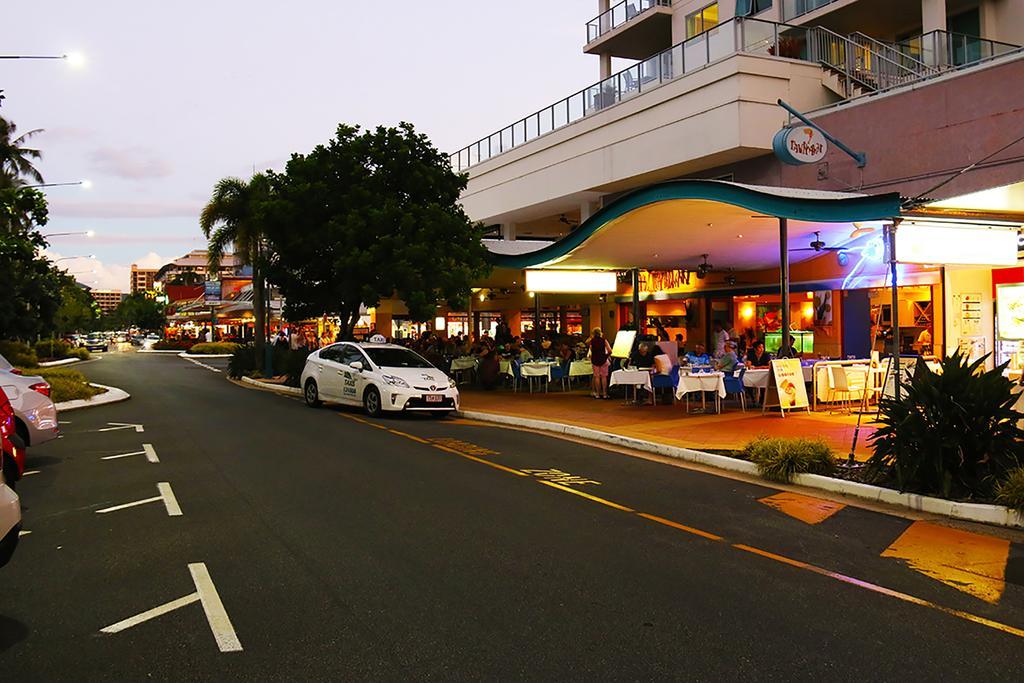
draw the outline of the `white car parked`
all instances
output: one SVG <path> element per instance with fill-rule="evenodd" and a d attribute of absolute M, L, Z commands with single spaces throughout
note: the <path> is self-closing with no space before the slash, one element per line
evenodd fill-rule
<path fill-rule="evenodd" d="M 0 470 L 0 567 L 7 564 L 14 552 L 18 542 L 21 525 L 21 512 L 19 498 L 11 488 L 6 485 L 2 472 Z"/>
<path fill-rule="evenodd" d="M 381 337 L 367 343 L 342 342 L 325 347 L 309 355 L 300 379 L 306 403 L 314 408 L 324 401 L 353 405 L 362 405 L 369 415 L 376 416 L 384 412 L 414 411 L 446 414 L 459 408 L 459 393 L 453 380 L 418 354 L 402 346 L 384 343 Z"/>
<path fill-rule="evenodd" d="M 59 435 L 57 411 L 50 397 L 50 385 L 42 377 L 19 374 L 4 357 L 0 355 L 0 388 L 8 397 L 15 412 L 16 436 L 25 443 L 15 444 L 21 448 L 38 445 L 55 438 Z"/>

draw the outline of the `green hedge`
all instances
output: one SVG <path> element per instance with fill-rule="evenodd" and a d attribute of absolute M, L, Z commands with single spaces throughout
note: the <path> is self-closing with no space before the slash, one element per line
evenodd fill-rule
<path fill-rule="evenodd" d="M 12 365 L 23 368 L 35 368 L 38 364 L 38 358 L 34 349 L 22 342 L 16 341 L 0 341 L 0 354 Z"/>
<path fill-rule="evenodd" d="M 56 403 L 72 400 L 85 399 L 105 392 L 105 389 L 91 386 L 85 376 L 79 371 L 66 367 L 54 367 L 52 368 L 22 368 L 25 374 L 40 376 L 51 386 L 51 399 Z"/>
<path fill-rule="evenodd" d="M 241 344 L 230 342 L 204 342 L 192 345 L 188 352 L 194 354 L 211 355 L 234 354 Z"/>
<path fill-rule="evenodd" d="M 196 345 L 196 342 L 189 340 L 172 340 L 164 339 L 156 342 L 151 348 L 155 350 L 171 350 L 188 351 L 192 346 Z"/>
<path fill-rule="evenodd" d="M 1024 515 L 1024 467 L 1017 467 L 1011 471 L 1005 480 L 996 485 L 995 491 L 996 497 L 996 502 L 1000 504 L 1015 510 L 1022 515 Z"/>

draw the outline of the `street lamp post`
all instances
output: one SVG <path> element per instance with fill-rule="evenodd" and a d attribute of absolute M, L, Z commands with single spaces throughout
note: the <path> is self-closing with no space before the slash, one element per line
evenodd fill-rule
<path fill-rule="evenodd" d="M 81 255 L 62 257 L 54 260 L 53 262 L 55 263 L 66 260 L 81 259 L 94 259 L 97 257 L 93 254 L 88 255 Z"/>
<path fill-rule="evenodd" d="M 86 231 L 61 232 L 49 233 L 43 233 L 42 237 L 48 238 L 62 236 L 83 235 L 87 237 L 91 238 L 95 236 L 95 231 L 91 230 Z"/>
<path fill-rule="evenodd" d="M 47 183 L 43 183 L 30 185 L 26 185 L 23 187 L 32 188 L 60 187 L 63 186 L 80 186 L 84 189 L 90 189 L 92 184 L 90 180 L 84 179 L 82 180 L 69 182 Z"/>

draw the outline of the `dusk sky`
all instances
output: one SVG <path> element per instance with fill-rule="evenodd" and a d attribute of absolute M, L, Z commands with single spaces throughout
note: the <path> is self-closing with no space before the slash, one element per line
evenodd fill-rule
<path fill-rule="evenodd" d="M 594 0 L 436 1 L 357 2 L 353 0 L 239 1 L 151 3 L 106 0 L 90 3 L 66 1 L 29 5 L 4 31 L 0 54 L 57 54 L 77 52 L 85 58 L 81 69 L 59 61 L 0 61 L 0 85 L 5 91 L 2 113 L 22 130 L 46 129 L 32 140 L 45 154 L 39 168 L 50 183 L 90 179 L 93 188 L 48 188 L 52 219 L 45 232 L 96 230 L 96 237 L 55 237 L 50 250 L 53 257 L 96 254 L 95 263 L 63 261 L 79 279 L 101 289 L 127 289 L 130 263 L 154 267 L 206 244 L 197 225 L 197 215 L 217 179 L 229 175 L 248 177 L 254 169 L 281 169 L 291 152 L 305 152 L 331 137 L 338 122 L 369 126 L 410 121 L 444 151 L 454 151 L 597 80 L 598 58 L 582 54 L 586 22 L 597 13 Z"/>

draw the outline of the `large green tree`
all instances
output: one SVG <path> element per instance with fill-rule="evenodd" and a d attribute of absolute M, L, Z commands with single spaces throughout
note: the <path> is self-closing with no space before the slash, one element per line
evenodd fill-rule
<path fill-rule="evenodd" d="M 101 311 L 93 298 L 89 293 L 70 278 L 67 278 L 61 289 L 61 301 L 55 317 L 54 327 L 56 332 L 60 335 L 72 332 L 81 332 L 93 330 L 100 319 Z"/>
<path fill-rule="evenodd" d="M 203 209 L 200 216 L 200 226 L 209 243 L 209 269 L 213 277 L 218 277 L 221 259 L 230 247 L 245 265 L 252 266 L 253 280 L 255 331 L 254 337 L 257 357 L 262 358 L 266 325 L 265 296 L 265 236 L 262 210 L 269 193 L 269 180 L 264 174 L 256 174 L 248 182 L 237 178 L 230 177 L 220 180 L 215 186 L 210 200 Z"/>
<path fill-rule="evenodd" d="M 381 299 L 396 296 L 406 302 L 412 316 L 422 321 L 433 317 L 439 300 L 461 306 L 469 296 L 471 283 L 488 272 L 487 252 L 481 242 L 483 228 L 470 220 L 458 203 L 468 177 L 453 172 L 447 157 L 409 123 L 366 131 L 340 124 L 334 138 L 305 155 L 293 155 L 283 174 L 270 173 L 271 197 L 266 205 L 267 233 L 271 245 L 269 275 L 284 295 L 289 320 L 336 313 L 342 319 L 342 336 L 350 338 L 359 316 L 360 305 L 376 306 Z"/>
<path fill-rule="evenodd" d="M 24 184 L 24 177 L 39 183 L 43 183 L 43 177 L 35 166 L 34 162 L 43 156 L 40 150 L 25 146 L 29 139 L 43 131 L 36 129 L 18 136 L 16 124 L 0 116 L 0 188 L 7 187 L 14 187 Z"/>
<path fill-rule="evenodd" d="M 166 320 L 163 305 L 156 301 L 147 297 L 143 292 L 137 292 L 126 297 L 115 310 L 112 317 L 116 326 L 123 328 L 135 327 L 146 330 L 154 330 L 162 328 Z"/>

